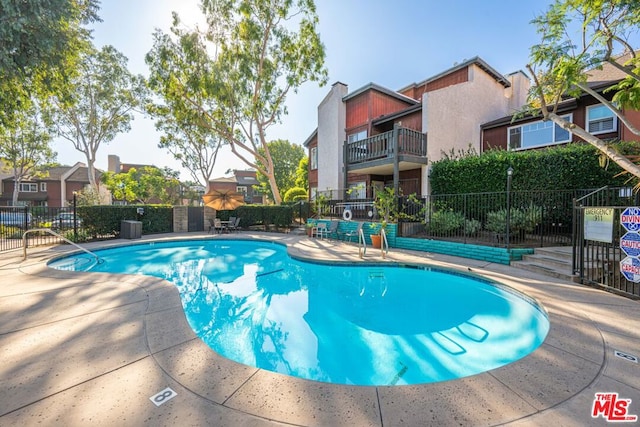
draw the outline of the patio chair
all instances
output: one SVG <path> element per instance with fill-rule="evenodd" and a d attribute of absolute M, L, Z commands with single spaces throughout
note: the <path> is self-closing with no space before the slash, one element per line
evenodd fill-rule
<path fill-rule="evenodd" d="M 331 221 L 330 225 L 327 231 L 327 237 L 330 239 L 334 238 L 338 241 L 338 233 L 339 221 Z"/>
<path fill-rule="evenodd" d="M 209 221 L 209 226 L 208 233 L 212 235 L 215 230 L 215 222 L 213 218 L 210 218 Z"/>
<path fill-rule="evenodd" d="M 362 230 L 363 226 L 363 222 L 358 222 L 357 225 L 356 229 L 348 230 L 342 233 L 340 233 L 344 235 L 344 240 L 347 241 L 347 240 L 351 242 L 354 237 L 357 239 L 359 235 L 360 230 Z"/>
<path fill-rule="evenodd" d="M 241 219 L 240 217 L 236 217 L 233 222 L 231 219 L 232 217 L 230 218 L 228 227 L 230 232 L 236 232 L 239 230 L 239 226 Z"/>
<path fill-rule="evenodd" d="M 312 237 L 322 238 L 326 238 L 327 236 L 328 229 L 327 228 L 327 224 L 323 222 L 318 222 L 314 228 L 313 228 L 311 233 Z"/>
<path fill-rule="evenodd" d="M 214 230 L 219 234 L 223 232 L 227 228 L 226 226 L 222 224 L 222 222 L 219 218 L 215 218 L 214 220 L 213 218 L 214 226 Z"/>

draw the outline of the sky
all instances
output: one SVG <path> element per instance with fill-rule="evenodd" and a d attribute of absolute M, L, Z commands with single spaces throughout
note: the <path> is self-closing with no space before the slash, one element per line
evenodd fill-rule
<path fill-rule="evenodd" d="M 294 93 L 289 94 L 286 102 L 288 113 L 278 125 L 268 128 L 268 140 L 284 139 L 301 145 L 317 127 L 317 106 L 327 94 L 332 84 L 338 81 L 347 84 L 350 92 L 372 82 L 393 90 L 397 90 L 436 75 L 466 60 L 478 56 L 500 73 L 506 74 L 526 68 L 530 47 L 540 41 L 530 20 L 546 10 L 550 0 L 447 0 L 316 0 L 320 36 L 326 51 L 325 63 L 329 76 L 327 85 L 320 87 L 314 82 L 305 83 Z M 204 19 L 199 7 L 199 0 L 102 0 L 100 12 L 102 22 L 93 25 L 94 44 L 98 47 L 112 45 L 127 57 L 130 72 L 149 76 L 144 58 L 152 46 L 152 34 L 157 28 L 169 33 L 172 11 L 177 12 L 187 26 L 202 25 Z M 179 170 L 184 181 L 191 177 L 168 152 L 157 147 L 160 136 L 151 118 L 137 114 L 129 132 L 120 134 L 98 149 L 96 167 L 106 171 L 108 154 L 118 155 L 123 163 L 147 164 Z M 59 163 L 71 165 L 79 161 L 86 162 L 83 153 L 75 150 L 70 142 L 56 138 L 54 145 Z M 212 177 L 228 176 L 226 170 L 250 168 L 227 149 L 218 158 Z"/>

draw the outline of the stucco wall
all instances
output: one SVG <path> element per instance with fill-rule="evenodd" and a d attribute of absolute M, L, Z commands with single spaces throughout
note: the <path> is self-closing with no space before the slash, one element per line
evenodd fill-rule
<path fill-rule="evenodd" d="M 348 87 L 338 81 L 332 87 L 329 93 L 318 107 L 318 191 L 323 191 L 327 189 L 341 189 L 345 187 L 341 170 L 343 162 L 343 143 L 346 138 L 345 134 L 346 118 L 346 108 L 342 98 L 347 95 Z"/>
<path fill-rule="evenodd" d="M 427 154 L 430 162 L 441 160 L 443 152 L 466 150 L 471 146 L 479 153 L 481 149 L 480 128 L 481 124 L 509 114 L 513 100 L 508 97 L 511 91 L 506 90 L 503 86 L 477 66 L 472 64 L 469 68 L 469 81 L 427 93 L 423 97 L 423 128 L 427 133 Z"/>

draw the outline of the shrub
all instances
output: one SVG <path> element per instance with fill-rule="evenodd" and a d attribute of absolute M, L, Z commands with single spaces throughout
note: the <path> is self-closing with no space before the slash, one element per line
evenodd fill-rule
<path fill-rule="evenodd" d="M 482 224 L 479 220 L 473 219 L 465 219 L 465 235 L 470 236 L 477 235 L 477 234 L 482 228 Z"/>
<path fill-rule="evenodd" d="M 510 233 L 516 234 L 522 232 L 532 232 L 542 219 L 542 208 L 532 204 L 524 208 L 510 208 Z M 506 232 L 506 227 L 507 209 L 501 209 L 488 213 L 485 228 L 490 231 L 501 234 Z"/>
<path fill-rule="evenodd" d="M 442 211 L 437 211 L 432 214 L 428 225 L 428 229 L 432 234 L 441 235 L 450 234 L 462 228 L 465 223 L 464 213 L 447 210 Z"/>
<path fill-rule="evenodd" d="M 309 198 L 307 192 L 304 188 L 298 187 L 292 187 L 284 193 L 283 202 L 293 202 L 301 200 L 305 200 Z"/>
<path fill-rule="evenodd" d="M 599 163 L 599 154 L 596 148 L 588 144 L 577 143 L 537 150 L 519 152 L 500 150 L 489 150 L 480 155 L 467 155 L 457 158 L 446 158 L 433 163 L 430 178 L 433 194 L 449 194 L 495 192 L 505 191 L 507 169 L 510 165 L 514 170 L 511 191 L 539 190 L 557 190 L 598 188 L 605 185 L 616 186 L 633 186 L 637 179 L 627 182 L 629 177 L 620 175 L 621 168 L 612 162 L 604 169 Z M 631 155 L 640 154 L 638 145 L 630 142 L 619 142 L 611 145 L 621 153 Z"/>

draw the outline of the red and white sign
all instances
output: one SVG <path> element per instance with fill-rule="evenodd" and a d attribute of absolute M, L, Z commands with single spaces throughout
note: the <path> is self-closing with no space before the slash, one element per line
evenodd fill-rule
<path fill-rule="evenodd" d="M 619 398 L 618 393 L 614 392 L 607 392 L 605 393 L 596 393 L 592 408 L 592 418 L 597 418 L 601 417 L 610 422 L 635 422 L 638 420 L 638 416 L 629 413 L 630 407 L 632 400 L 628 399 Z"/>

